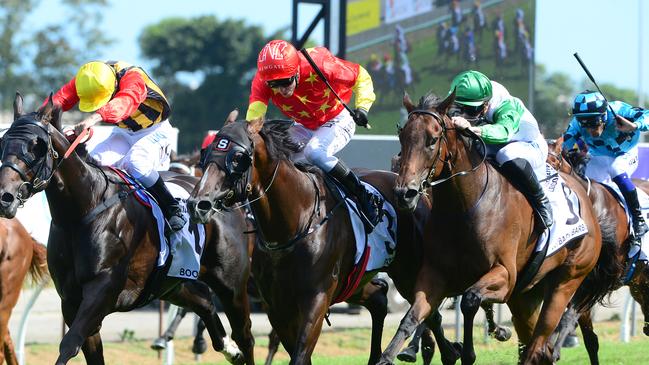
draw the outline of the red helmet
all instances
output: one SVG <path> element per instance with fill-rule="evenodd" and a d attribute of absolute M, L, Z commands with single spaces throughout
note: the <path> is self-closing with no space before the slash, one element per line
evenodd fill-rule
<path fill-rule="evenodd" d="M 272 40 L 262 48 L 259 54 L 257 62 L 258 73 L 262 80 L 266 82 L 272 80 L 287 79 L 294 76 L 297 73 L 300 60 L 297 51 L 289 42 L 282 40 Z"/>

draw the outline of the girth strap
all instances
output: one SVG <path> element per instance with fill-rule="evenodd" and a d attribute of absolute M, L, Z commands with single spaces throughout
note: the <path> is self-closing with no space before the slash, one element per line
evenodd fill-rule
<path fill-rule="evenodd" d="M 133 189 L 128 191 L 122 190 L 117 193 L 118 194 L 113 195 L 106 200 L 99 204 L 94 208 L 83 218 L 81 222 L 85 225 L 91 222 L 101 213 L 117 203 L 124 200 L 131 194 L 139 189 Z"/>

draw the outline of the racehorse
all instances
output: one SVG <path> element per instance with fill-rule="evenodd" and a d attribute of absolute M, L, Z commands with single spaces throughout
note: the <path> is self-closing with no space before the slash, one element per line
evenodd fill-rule
<path fill-rule="evenodd" d="M 490 164 L 485 162 L 485 147 L 481 139 L 467 130 L 459 131 L 454 128 L 448 112 L 456 97 L 454 93 L 441 101 L 431 93 L 422 98 L 418 106 L 413 105 L 406 93 L 402 101 L 409 114 L 407 122 L 399 134 L 401 146 L 401 166 L 394 190 L 399 207 L 413 210 L 427 188 L 431 186 L 432 210 L 426 227 L 423 260 L 417 279 L 415 301 L 403 319 L 396 334 L 382 355 L 381 364 L 391 363 L 407 336 L 438 307 L 443 298 L 463 293 L 461 307 L 464 317 L 464 345 L 462 355 L 462 364 L 474 363 L 475 357 L 472 341 L 474 316 L 482 302 L 506 302 L 511 310 L 513 323 L 519 337 L 519 361 L 524 364 L 551 363 L 552 357 L 547 341 L 573 295 L 586 276 L 596 265 L 601 246 L 600 229 L 585 191 L 574 178 L 563 176 L 568 185 L 578 196 L 582 215 L 588 231 L 584 236 L 571 242 L 543 261 L 535 274 L 523 284 L 517 284 L 518 276 L 534 252 L 536 242 L 540 234 L 534 223 L 534 212 L 525 197 Z M 574 300 L 580 306 L 589 304 L 594 298 L 587 296 Z"/>
<path fill-rule="evenodd" d="M 219 132 L 202 163 L 204 174 L 187 204 L 194 220 L 203 221 L 212 213 L 227 209 L 237 203 L 242 204 L 248 199 L 257 224 L 258 241 L 252 257 L 252 272 L 268 309 L 269 320 L 291 358 L 291 364 L 308 364 L 329 308 L 336 300 L 360 303 L 370 310 L 372 317 L 372 337 L 369 364 L 375 363 L 380 355 L 383 320 L 386 314 L 385 290 L 380 286 L 364 286 L 348 299 L 341 295 L 346 289 L 347 279 L 353 269 L 356 246 L 349 215 L 343 203 L 327 187 L 319 169 L 295 166 L 289 157 L 300 149 L 290 138 L 287 132 L 292 122 L 253 120 L 227 123 Z M 401 295 L 412 300 L 412 287 L 405 284 L 417 271 L 423 227 L 429 209 L 425 200 L 413 213 L 401 213 L 397 218 L 397 247 L 393 261 L 387 269 Z M 365 181 L 371 182 L 391 202 L 395 202 L 392 190 L 396 175 L 387 171 L 359 171 Z M 453 353 L 452 345 L 445 340 L 440 343 L 442 353 Z M 441 317 L 436 317 L 435 330 L 435 335 L 441 335 Z M 369 273 L 361 282 L 366 282 L 375 273 Z"/>
<path fill-rule="evenodd" d="M 37 283 L 44 282 L 47 278 L 46 248 L 33 239 L 17 219 L 10 219 L 0 218 L 0 364 L 5 361 L 9 365 L 17 365 L 18 363 L 9 331 L 9 322 L 12 310 L 17 303 L 25 277 L 29 273 L 33 281 Z"/>
<path fill-rule="evenodd" d="M 66 364 L 81 348 L 88 364 L 104 364 L 103 351 L 99 329 L 105 316 L 116 311 L 128 311 L 145 304 L 156 297 L 193 310 L 205 323 L 212 339 L 212 348 L 223 353 L 230 362 L 254 364 L 253 351 L 254 340 L 251 334 L 246 289 L 249 263 L 243 232 L 246 228 L 243 213 L 229 215 L 210 220 L 205 226 L 206 242 L 202 258 L 209 268 L 201 281 L 167 277 L 170 260 L 162 267 L 156 267 L 161 244 L 157 225 L 149 209 L 136 200 L 133 190 L 124 185 L 115 171 L 86 161 L 76 152 L 64 157 L 71 144 L 61 132 L 61 108 L 52 104 L 51 95 L 46 105 L 35 112 L 24 114 L 21 95 L 17 94 L 14 104 L 14 122 L 2 139 L 2 166 L 0 170 L 0 216 L 13 218 L 19 206 L 36 192 L 45 190 L 52 217 L 48 246 L 48 264 L 54 284 L 61 299 L 63 316 L 69 330 L 62 339 L 56 364 Z M 221 299 L 233 329 L 232 336 L 243 353 L 230 344 L 212 301 L 212 288 Z M 185 176 L 171 176 L 169 180 L 189 190 L 196 182 L 196 178 Z"/>
<path fill-rule="evenodd" d="M 599 286 L 606 288 L 611 292 L 622 286 L 624 267 L 631 241 L 629 222 L 624 207 L 611 191 L 602 184 L 585 177 L 586 156 L 577 151 L 562 152 L 562 138 L 548 141 L 549 152 L 548 161 L 554 168 L 577 177 L 587 191 L 597 215 L 602 230 L 602 252 L 599 259 L 613 261 L 606 266 L 610 268 L 604 277 L 596 278 Z M 591 364 L 599 364 L 598 355 L 598 338 L 594 331 L 591 316 L 591 308 L 585 308 L 578 313 L 571 305 L 556 330 L 557 336 L 554 357 L 559 360 L 560 345 L 575 325 L 575 320 L 579 323 Z M 641 306 L 645 319 L 643 331 L 645 335 L 649 335 L 649 272 L 646 262 L 639 262 L 634 274 L 627 284 L 633 297 Z M 649 186 L 646 181 L 635 179 L 634 183 L 641 189 L 649 194 Z M 588 290 L 593 288 L 582 287 L 578 290 Z"/>

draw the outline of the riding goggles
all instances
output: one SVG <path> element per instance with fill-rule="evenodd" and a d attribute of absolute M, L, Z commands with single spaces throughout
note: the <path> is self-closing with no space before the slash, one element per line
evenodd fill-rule
<path fill-rule="evenodd" d="M 586 128 L 596 128 L 603 124 L 604 124 L 604 114 L 598 114 L 596 115 L 591 115 L 582 117 L 578 116 L 575 117 L 580 126 Z"/>
<path fill-rule="evenodd" d="M 271 88 L 283 88 L 291 86 L 294 81 L 296 80 L 296 76 L 295 75 L 291 77 L 283 79 L 271 80 L 267 81 L 267 85 Z"/>

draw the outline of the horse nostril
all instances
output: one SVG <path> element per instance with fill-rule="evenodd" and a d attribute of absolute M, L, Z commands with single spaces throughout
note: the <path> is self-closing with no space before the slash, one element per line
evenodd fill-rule
<path fill-rule="evenodd" d="M 11 194 L 7 192 L 3 193 L 0 199 L 0 203 L 1 205 L 6 207 L 11 205 L 14 201 L 15 199 L 14 195 Z"/>
<path fill-rule="evenodd" d="M 404 197 L 407 199 L 413 199 L 418 195 L 418 191 L 414 189 L 408 189 L 405 194 Z"/>
<path fill-rule="evenodd" d="M 204 212 L 209 211 L 212 209 L 212 203 L 208 200 L 202 200 L 198 202 L 196 206 L 197 210 L 200 211 Z"/>

